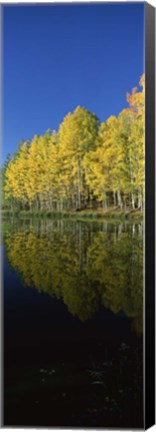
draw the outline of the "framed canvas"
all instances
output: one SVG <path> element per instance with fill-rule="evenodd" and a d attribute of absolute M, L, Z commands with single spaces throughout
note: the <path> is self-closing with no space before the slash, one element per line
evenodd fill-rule
<path fill-rule="evenodd" d="M 104 2 L 76 3 L 29 4 L 15 3 L 1 5 L 2 99 L 1 215 L 1 268 L 2 272 L 1 295 L 2 328 L 1 407 L 1 427 L 86 429 L 147 429 L 155 423 L 155 205 L 155 8 L 145 2 Z"/>

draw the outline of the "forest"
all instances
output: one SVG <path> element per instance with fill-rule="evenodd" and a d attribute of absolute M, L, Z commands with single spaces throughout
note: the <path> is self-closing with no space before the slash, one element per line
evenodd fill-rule
<path fill-rule="evenodd" d="M 48 211 L 71 212 L 91 209 L 105 211 L 111 208 L 123 210 L 143 210 L 144 182 L 144 98 L 145 76 L 141 75 L 139 87 L 133 88 L 131 93 L 126 95 L 127 105 L 117 116 L 112 115 L 104 122 L 100 122 L 96 115 L 79 105 L 73 112 L 66 115 L 57 131 L 48 130 L 43 136 L 35 135 L 33 139 L 20 142 L 17 150 L 12 157 L 8 155 L 1 171 L 3 189 L 2 204 L 2 209 L 16 211 Z"/>

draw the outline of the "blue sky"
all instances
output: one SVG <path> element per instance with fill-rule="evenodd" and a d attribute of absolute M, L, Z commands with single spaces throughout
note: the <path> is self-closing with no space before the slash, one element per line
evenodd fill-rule
<path fill-rule="evenodd" d="M 20 139 L 30 139 L 36 134 L 42 134 L 48 129 L 57 129 L 60 123 L 68 112 L 72 112 L 79 104 L 96 114 L 102 122 L 112 114 L 117 115 L 126 105 L 126 93 L 138 84 L 139 78 L 144 70 L 144 3 L 126 3 L 98 4 L 84 4 L 16 6 L 3 6 L 3 13 L 3 144 L 2 151 L 4 160 L 7 153 L 13 154 L 17 147 Z"/>

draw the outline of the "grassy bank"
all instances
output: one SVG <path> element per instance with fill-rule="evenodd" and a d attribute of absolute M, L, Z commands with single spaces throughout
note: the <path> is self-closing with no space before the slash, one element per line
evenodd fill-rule
<path fill-rule="evenodd" d="M 70 218 L 78 220 L 83 219 L 90 219 L 94 220 L 99 219 L 106 219 L 104 218 L 111 219 L 142 219 L 143 217 L 143 212 L 135 210 L 131 210 L 123 211 L 116 209 L 110 209 L 106 211 L 98 210 L 86 210 L 71 212 L 67 212 L 45 211 L 17 211 L 5 210 L 1 210 L 1 215 L 2 219 L 13 217 L 20 218 L 20 219 L 41 218 L 57 219 L 64 218 Z"/>

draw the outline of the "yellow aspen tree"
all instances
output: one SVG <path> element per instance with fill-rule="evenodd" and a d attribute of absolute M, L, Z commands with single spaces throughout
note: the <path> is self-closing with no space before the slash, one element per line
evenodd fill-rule
<path fill-rule="evenodd" d="M 91 113 L 87 110 L 81 107 L 77 107 L 73 114 L 69 113 L 65 118 L 59 129 L 59 141 L 60 153 L 62 161 L 64 168 L 64 174 L 66 170 L 66 176 L 70 178 L 71 184 L 71 199 L 73 203 L 73 206 L 80 210 L 83 204 L 84 206 L 85 198 L 85 170 L 83 164 L 83 159 L 86 153 L 90 151 L 94 148 L 97 134 L 99 126 L 99 121 L 96 116 Z"/>

